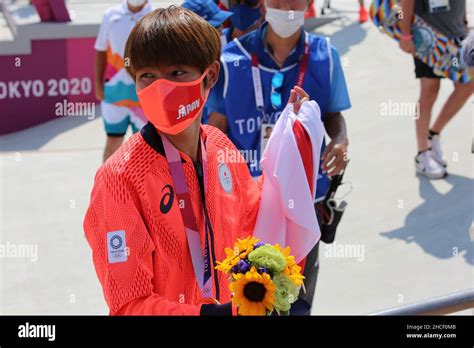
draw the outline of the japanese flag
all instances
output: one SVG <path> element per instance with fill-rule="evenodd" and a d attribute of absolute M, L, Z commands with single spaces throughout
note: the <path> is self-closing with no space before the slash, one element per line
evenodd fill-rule
<path fill-rule="evenodd" d="M 261 160 L 263 172 L 263 183 L 261 200 L 255 228 L 254 235 L 265 243 L 274 244 L 279 243 L 283 248 L 289 245 L 297 263 L 303 260 L 320 239 L 320 231 L 314 208 L 314 195 L 318 174 L 320 159 L 320 151 L 325 132 L 321 120 L 321 112 L 318 105 L 314 100 L 302 104 L 298 114 L 293 113 L 293 105 L 288 105 L 282 113 L 275 126 L 266 147 Z M 295 134 L 295 125 L 298 121 L 311 140 L 303 145 L 298 142 L 302 139 Z M 308 178 L 306 173 L 312 173 L 312 177 Z M 304 146 L 304 155 L 300 150 Z M 308 164 L 312 167 L 305 169 Z M 312 154 L 308 159 L 308 153 Z"/>

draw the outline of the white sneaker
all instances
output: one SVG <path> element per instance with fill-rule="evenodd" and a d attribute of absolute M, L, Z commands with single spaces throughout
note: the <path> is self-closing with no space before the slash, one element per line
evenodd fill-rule
<path fill-rule="evenodd" d="M 440 137 L 439 135 L 435 135 L 431 137 L 433 138 L 428 140 L 429 141 L 429 145 L 431 148 L 431 154 L 433 159 L 443 167 L 447 167 L 447 163 L 443 155 L 441 147 Z"/>
<path fill-rule="evenodd" d="M 423 152 L 415 157 L 416 167 L 416 172 L 426 176 L 431 179 L 439 179 L 445 177 L 447 173 L 445 168 L 432 158 L 431 150 L 428 150 Z"/>

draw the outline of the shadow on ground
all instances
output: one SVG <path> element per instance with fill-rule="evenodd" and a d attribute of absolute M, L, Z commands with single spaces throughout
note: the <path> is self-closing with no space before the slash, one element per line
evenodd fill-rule
<path fill-rule="evenodd" d="M 407 243 L 416 243 L 427 253 L 439 259 L 449 259 L 461 253 L 468 264 L 474 265 L 474 241 L 471 240 L 470 231 L 473 218 L 473 188 L 474 180 L 463 176 L 455 175 L 450 175 L 445 179 L 452 187 L 445 195 L 438 192 L 429 180 L 420 177 L 419 194 L 425 201 L 409 213 L 406 218 L 404 226 L 395 230 L 381 233 L 386 238 L 403 240 Z"/>
<path fill-rule="evenodd" d="M 355 22 L 347 16 L 347 11 L 342 12 L 336 9 L 332 9 L 329 18 L 334 17 L 338 19 L 331 21 L 331 25 L 341 29 L 329 36 L 333 45 L 337 48 L 339 53 L 341 56 L 347 53 L 351 47 L 360 43 L 367 37 L 368 26 L 373 25 L 369 22 L 362 25 L 358 22 Z M 322 34 L 316 30 L 315 34 Z"/>
<path fill-rule="evenodd" d="M 76 116 L 72 117 L 63 117 L 20 131 L 0 136 L 0 152 L 17 151 L 30 151 L 39 149 L 58 135 L 91 121 L 87 116 Z M 96 117 L 100 117 L 100 108 L 96 108 Z"/>

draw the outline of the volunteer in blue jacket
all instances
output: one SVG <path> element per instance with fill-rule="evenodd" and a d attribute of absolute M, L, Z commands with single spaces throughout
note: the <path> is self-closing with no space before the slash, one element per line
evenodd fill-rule
<path fill-rule="evenodd" d="M 224 22 L 232 16 L 232 12 L 222 10 L 213 0 L 187 0 L 180 6 L 190 10 L 198 15 L 207 21 L 207 22 L 220 31 L 221 35 L 221 40 L 222 48 L 226 44 L 227 40 L 225 35 L 223 33 L 223 26 Z M 202 123 L 206 124 L 210 115 L 210 111 L 207 106 L 205 106 L 202 113 Z"/>
<path fill-rule="evenodd" d="M 258 28 L 262 21 L 262 0 L 226 0 L 220 2 L 234 14 L 230 19 L 232 24 L 229 28 L 225 28 L 222 32 L 225 39 L 223 42 L 223 46 L 234 39 L 244 35 Z"/>
<path fill-rule="evenodd" d="M 222 32 L 224 22 L 232 16 L 232 12 L 221 10 L 217 4 L 212 0 L 187 0 L 180 6 L 190 10 L 198 15 L 204 19 L 210 24 L 217 29 Z"/>
<path fill-rule="evenodd" d="M 228 44 L 222 53 L 222 68 L 218 83 L 211 92 L 208 105 L 213 112 L 208 123 L 225 131 L 246 159 L 253 177 L 261 175 L 259 162 L 270 126 L 273 127 L 287 102 L 292 88 L 296 85 L 302 86 L 312 100 L 316 100 L 320 107 L 325 129 L 331 140 L 327 146 L 323 144 L 319 175 L 317 185 L 316 201 L 321 201 L 328 190 L 330 181 L 329 177 L 340 173 L 346 167 L 348 140 L 345 121 L 341 111 L 351 108 L 351 106 L 338 52 L 331 46 L 328 38 L 320 37 L 310 34 L 303 29 L 305 11 L 307 7 L 307 0 L 266 0 L 264 11 L 266 22 L 256 30 Z M 318 244 L 307 257 L 304 271 L 307 293 L 299 295 L 311 306 L 313 299 L 318 270 Z"/>

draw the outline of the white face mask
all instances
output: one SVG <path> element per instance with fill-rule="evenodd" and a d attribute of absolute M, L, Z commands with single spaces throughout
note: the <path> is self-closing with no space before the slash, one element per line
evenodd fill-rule
<path fill-rule="evenodd" d="M 127 0 L 128 4 L 134 7 L 138 7 L 143 5 L 146 1 L 147 0 Z"/>
<path fill-rule="evenodd" d="M 266 10 L 266 20 L 271 26 L 274 32 L 279 36 L 283 38 L 288 38 L 299 30 L 304 24 L 304 19 L 305 11 L 288 11 L 267 7 Z"/>

